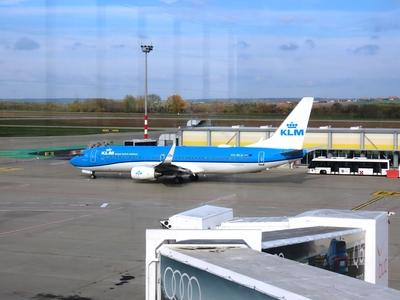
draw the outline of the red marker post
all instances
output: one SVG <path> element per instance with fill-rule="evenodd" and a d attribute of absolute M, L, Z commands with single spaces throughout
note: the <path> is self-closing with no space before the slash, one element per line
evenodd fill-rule
<path fill-rule="evenodd" d="M 141 48 L 144 53 L 145 53 L 145 97 L 144 110 L 145 108 L 144 117 L 144 139 L 148 139 L 148 121 L 147 102 L 148 87 L 147 82 L 147 54 L 154 49 L 152 45 L 141 45 Z"/>

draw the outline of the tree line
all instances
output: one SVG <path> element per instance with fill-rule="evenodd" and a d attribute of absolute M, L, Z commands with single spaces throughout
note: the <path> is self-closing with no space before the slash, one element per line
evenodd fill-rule
<path fill-rule="evenodd" d="M 144 96 L 135 97 L 130 95 L 127 95 L 121 100 L 102 98 L 97 98 L 81 100 L 76 100 L 69 103 L 60 103 L 52 101 L 47 102 L 17 101 L 0 101 L 0 110 L 46 111 L 71 112 L 98 112 L 96 113 L 108 112 L 144 113 L 145 109 L 145 100 Z M 160 96 L 151 93 L 147 98 L 147 107 L 149 112 L 166 113 L 176 113 L 185 112 L 188 103 L 179 95 L 173 95 L 168 97 L 166 101 L 161 100 Z"/>
<path fill-rule="evenodd" d="M 148 111 L 151 113 L 171 113 L 216 114 L 253 115 L 263 115 L 280 117 L 286 115 L 292 110 L 296 103 L 292 102 L 286 102 L 272 103 L 268 101 L 212 101 L 202 102 L 186 101 L 179 95 L 174 95 L 170 96 L 164 101 L 157 95 L 151 93 L 148 97 Z M 140 96 L 136 97 L 128 95 L 121 100 L 98 98 L 82 100 L 78 100 L 68 103 L 46 102 L 0 101 L 0 110 L 48 111 L 71 112 L 109 112 L 144 113 L 144 97 Z M 316 103 L 313 108 L 312 113 L 312 118 L 359 119 L 400 119 L 400 103 L 396 102 L 390 103 L 377 102 L 359 103 L 336 103 Z"/>

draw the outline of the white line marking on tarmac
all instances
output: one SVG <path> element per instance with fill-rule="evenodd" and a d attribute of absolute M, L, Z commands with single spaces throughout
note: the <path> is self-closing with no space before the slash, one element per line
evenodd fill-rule
<path fill-rule="evenodd" d="M 25 188 L 30 186 L 30 184 L 16 184 L 10 183 L 12 184 L 5 183 L 8 184 L 4 186 L 0 186 L 0 189 L 4 190 L 15 189 L 18 187 L 19 188 Z"/>
<path fill-rule="evenodd" d="M 238 196 L 237 195 L 236 193 L 233 194 L 225 195 L 211 200 L 209 201 L 204 202 L 204 204 L 207 204 L 216 202 L 225 200 L 229 200 L 234 198 Z"/>
<path fill-rule="evenodd" d="M 104 208 L 106 208 L 109 204 L 108 203 L 104 203 L 99 207 Z"/>
<path fill-rule="evenodd" d="M 53 162 L 49 164 L 53 166 L 58 165 L 62 165 L 68 163 L 65 161 L 57 161 L 59 162 Z"/>
<path fill-rule="evenodd" d="M 17 229 L 3 232 L 0 232 L 0 238 L 9 235 L 16 233 L 22 232 L 23 231 L 32 230 L 36 229 L 53 225 L 56 225 L 80 219 L 97 215 L 110 212 L 116 210 L 124 208 L 122 207 L 112 209 L 108 210 L 104 210 L 101 212 L 89 214 L 82 215 L 77 217 L 68 218 L 56 221 L 30 226 Z"/>

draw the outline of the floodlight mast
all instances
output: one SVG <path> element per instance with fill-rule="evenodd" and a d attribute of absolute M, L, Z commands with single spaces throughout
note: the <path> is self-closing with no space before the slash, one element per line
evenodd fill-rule
<path fill-rule="evenodd" d="M 145 96 L 144 111 L 145 109 L 144 116 L 144 139 L 148 139 L 148 119 L 147 100 L 148 89 L 147 70 L 147 54 L 153 50 L 153 45 L 141 45 L 141 49 L 145 54 Z"/>

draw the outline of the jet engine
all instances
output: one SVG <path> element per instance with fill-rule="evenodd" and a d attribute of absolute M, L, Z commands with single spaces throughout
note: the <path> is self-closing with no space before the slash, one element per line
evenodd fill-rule
<path fill-rule="evenodd" d="M 131 178 L 135 180 L 154 180 L 156 177 L 156 173 L 153 167 L 150 167 L 143 166 L 139 167 L 133 167 L 131 170 Z"/>

